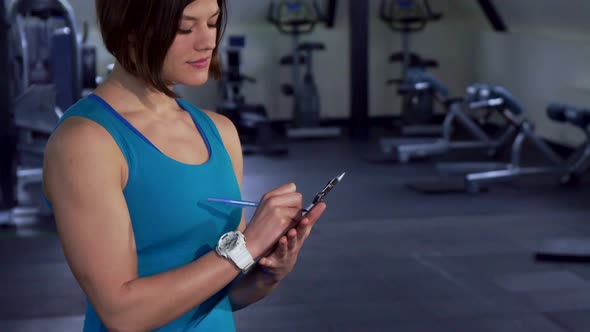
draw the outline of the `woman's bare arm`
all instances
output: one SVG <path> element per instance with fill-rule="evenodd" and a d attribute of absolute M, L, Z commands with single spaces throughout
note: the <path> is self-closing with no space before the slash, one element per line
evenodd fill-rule
<path fill-rule="evenodd" d="M 221 258 L 213 251 L 196 261 L 180 268 L 145 278 L 138 278 L 136 252 L 133 232 L 127 207 L 122 191 L 126 180 L 126 165 L 124 157 L 106 130 L 91 121 L 79 118 L 65 120 L 48 142 L 44 167 L 44 187 L 48 198 L 53 206 L 59 234 L 66 258 L 74 275 L 107 328 L 114 331 L 142 331 L 151 330 L 170 322 L 206 300 L 227 285 L 238 275 L 239 271 L 231 261 Z"/>
<path fill-rule="evenodd" d="M 258 264 L 251 272 L 235 281 L 229 291 L 229 295 L 233 310 L 236 311 L 241 309 L 262 299 L 268 295 L 278 286 L 280 282 L 268 276 Z M 234 125 L 229 119 L 214 112 L 206 112 L 214 121 L 222 137 L 223 142 L 227 151 L 231 158 L 235 174 L 241 189 L 243 178 L 243 157 L 241 145 L 238 133 Z M 246 228 L 245 216 L 242 213 L 242 218 L 238 229 L 243 232 Z"/>

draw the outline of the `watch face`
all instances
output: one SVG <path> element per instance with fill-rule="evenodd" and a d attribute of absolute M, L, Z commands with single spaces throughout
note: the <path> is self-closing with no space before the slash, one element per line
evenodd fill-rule
<path fill-rule="evenodd" d="M 225 250 L 231 250 L 236 247 L 239 238 L 237 233 L 229 233 L 224 237 L 222 245 Z"/>

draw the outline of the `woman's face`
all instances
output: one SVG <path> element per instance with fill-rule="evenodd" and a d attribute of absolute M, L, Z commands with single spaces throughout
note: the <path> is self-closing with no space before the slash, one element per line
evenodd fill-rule
<path fill-rule="evenodd" d="M 195 0 L 188 5 L 184 11 L 178 27 L 178 32 L 165 57 L 162 74 L 164 81 L 191 86 L 198 86 L 204 84 L 208 79 L 213 50 L 216 45 L 217 25 L 220 9 L 216 0 Z"/>

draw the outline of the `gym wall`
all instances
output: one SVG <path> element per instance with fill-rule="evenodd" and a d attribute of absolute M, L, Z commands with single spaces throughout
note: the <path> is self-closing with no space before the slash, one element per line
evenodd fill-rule
<path fill-rule="evenodd" d="M 292 43 L 290 36 L 280 34 L 277 29 L 265 20 L 269 0 L 250 0 L 246 1 L 230 0 L 230 15 L 226 35 L 241 34 L 246 35 L 246 46 L 243 52 L 243 69 L 246 74 L 255 77 L 259 83 L 244 85 L 244 92 L 249 101 L 266 104 L 271 119 L 290 119 L 292 105 L 291 98 L 281 94 L 280 84 L 291 82 L 291 72 L 289 67 L 278 66 L 279 59 L 290 51 Z M 318 41 L 326 43 L 326 51 L 314 52 L 314 73 L 321 97 L 322 117 L 341 119 L 349 117 L 350 83 L 349 0 L 339 0 L 334 28 L 328 29 L 319 24 L 311 35 L 303 36 L 301 40 Z M 473 77 L 473 50 L 476 45 L 474 33 L 469 33 L 471 23 L 463 19 L 469 15 L 447 15 L 448 12 L 461 13 L 461 7 L 456 7 L 452 0 L 440 0 L 436 4 L 438 10 L 445 12 L 445 19 L 426 28 L 424 32 L 413 37 L 413 46 L 417 52 L 436 59 L 440 62 L 440 68 L 433 71 L 455 93 L 460 94 Z M 386 79 L 399 76 L 399 66 L 388 62 L 388 55 L 399 50 L 401 41 L 400 36 L 392 32 L 378 17 L 378 1 L 372 0 L 370 4 L 370 36 L 371 40 L 370 63 L 370 115 L 399 115 L 399 100 L 393 88 L 385 85 Z M 177 91 L 200 107 L 213 109 L 219 97 L 218 82 L 210 81 L 202 88 L 177 87 Z M 90 41 L 102 46 L 96 22 L 94 6 L 88 6 L 87 0 L 70 0 L 81 23 L 86 20 L 90 25 Z M 114 60 L 102 47 L 98 47 L 99 76 L 106 73 L 105 67 Z"/>
<path fill-rule="evenodd" d="M 428 70 L 448 88 L 451 96 L 462 96 L 466 87 L 476 79 L 476 72 L 475 67 L 478 53 L 477 26 L 485 24 L 479 16 L 479 10 L 472 0 L 436 0 L 430 2 L 434 11 L 443 13 L 443 17 L 440 21 L 429 23 L 423 31 L 411 34 L 410 41 L 410 49 L 424 58 L 433 59 L 438 61 L 440 67 Z M 394 86 L 386 86 L 385 83 L 388 79 L 400 77 L 401 67 L 399 63 L 389 63 L 389 57 L 392 53 L 400 51 L 402 47 L 402 41 L 401 34 L 390 29 L 387 24 L 378 18 L 380 0 L 370 0 L 370 6 L 370 43 L 371 47 L 370 58 L 370 86 L 371 116 L 399 115 L 401 100 L 397 94 Z"/>
<path fill-rule="evenodd" d="M 495 0 L 498 9 L 510 28 L 510 34 L 498 34 L 489 29 L 481 29 L 478 36 L 480 53 L 476 67 L 479 80 L 505 86 L 520 100 L 529 118 L 534 121 L 539 133 L 547 139 L 567 145 L 575 145 L 583 139 L 583 134 L 573 130 L 570 126 L 557 124 L 547 118 L 546 107 L 549 102 L 557 101 L 590 108 L 590 68 L 588 60 L 590 56 L 590 23 L 586 17 L 590 10 L 590 2 L 583 0 L 568 1 L 536 0 Z"/>
<path fill-rule="evenodd" d="M 590 22 L 582 16 L 590 11 L 590 2 L 582 0 L 556 2 L 552 0 L 494 0 L 510 29 L 508 34 L 493 33 L 475 0 L 437 0 L 432 2 L 434 9 L 444 13 L 442 21 L 432 23 L 422 32 L 412 37 L 412 49 L 423 56 L 436 59 L 441 67 L 431 70 L 450 90 L 453 95 L 462 95 L 466 86 L 474 82 L 484 82 L 504 85 L 520 100 L 528 115 L 537 125 L 542 136 L 566 144 L 574 144 L 581 137 L 569 128 L 552 123 L 546 118 L 545 105 L 553 100 L 590 107 L 590 68 L 587 61 L 590 57 Z M 288 67 L 278 66 L 278 59 L 290 51 L 291 43 L 289 36 L 282 36 L 265 18 L 269 0 L 230 0 L 230 16 L 226 34 L 246 34 L 246 47 L 243 52 L 243 71 L 258 80 L 258 84 L 247 84 L 244 91 L 249 101 L 265 104 L 272 119 L 289 119 L 291 115 L 291 99 L 280 94 L 280 84 L 291 82 L 291 73 Z M 323 118 L 348 118 L 350 94 L 349 31 L 349 0 L 339 0 L 334 29 L 325 29 L 322 24 L 310 35 L 301 39 L 324 42 L 327 50 L 314 53 L 315 75 L 321 97 Z M 370 0 L 370 116 L 399 115 L 399 100 L 393 88 L 385 86 L 385 80 L 399 76 L 399 65 L 388 63 L 389 54 L 400 50 L 401 36 L 393 32 L 378 17 L 379 0 Z M 200 107 L 213 109 L 219 96 L 217 82 L 211 81 L 199 89 L 178 87 L 178 91 Z M 70 0 L 76 12 L 79 24 L 85 21 L 90 23 L 90 41 L 101 45 L 93 5 L 89 6 L 87 0 Z M 113 61 L 104 48 L 97 47 L 99 76 L 106 73 L 105 66 Z"/>
<path fill-rule="evenodd" d="M 279 66 L 279 59 L 285 55 L 290 54 L 292 46 L 292 36 L 283 35 L 272 25 L 265 20 L 270 0 L 230 0 L 230 15 L 226 35 L 246 35 L 246 45 L 242 52 L 242 69 L 244 73 L 257 79 L 257 84 L 245 84 L 243 92 L 249 102 L 264 104 L 271 119 L 276 120 L 290 119 L 292 112 L 292 98 L 281 94 L 281 83 L 292 83 L 291 66 Z M 350 74 L 349 55 L 348 0 L 339 1 L 335 21 L 335 26 L 331 29 L 326 29 L 323 24 L 317 25 L 313 33 L 301 36 L 300 41 L 317 41 L 325 44 L 326 50 L 313 52 L 314 77 L 320 94 L 322 118 L 349 118 L 349 80 Z M 216 95 L 216 82 L 210 81 L 205 89 L 179 88 L 190 100 L 203 107 L 214 108 Z"/>
<path fill-rule="evenodd" d="M 292 103 L 291 98 L 280 94 L 280 84 L 291 82 L 291 72 L 289 67 L 278 66 L 279 59 L 289 52 L 292 44 L 291 37 L 287 35 L 281 35 L 265 18 L 269 0 L 259 0 L 239 1 L 230 1 L 230 17 L 226 35 L 237 34 L 246 34 L 246 47 L 243 52 L 243 68 L 246 73 L 257 78 L 258 84 L 246 84 L 243 91 L 250 101 L 266 104 L 271 119 L 290 119 Z M 427 27 L 424 32 L 413 36 L 413 48 L 420 54 L 437 59 L 441 67 L 433 71 L 449 88 L 453 94 L 462 94 L 466 86 L 475 79 L 475 62 L 474 51 L 477 47 L 476 33 L 473 28 L 473 19 L 465 19 L 473 14 L 467 12 L 453 0 L 437 0 L 436 9 L 445 12 L 444 19 Z M 318 25 L 312 34 L 302 37 L 301 40 L 318 41 L 326 43 L 326 51 L 314 52 L 314 73 L 320 94 L 322 119 L 344 119 L 350 116 L 350 63 L 349 0 L 339 0 L 334 27 L 328 30 L 322 25 Z M 400 73 L 399 64 L 388 63 L 389 54 L 400 50 L 401 36 L 391 30 L 378 17 L 379 1 L 373 0 L 370 3 L 370 91 L 370 116 L 394 116 L 399 114 L 400 100 L 393 87 L 385 86 L 386 79 L 398 77 Z M 210 82 L 205 89 L 178 88 L 191 100 L 204 107 L 214 107 L 215 85 Z"/>
<path fill-rule="evenodd" d="M 241 34 L 246 35 L 246 46 L 242 55 L 244 73 L 257 78 L 258 84 L 245 84 L 244 92 L 249 101 L 266 104 L 271 119 L 290 119 L 292 105 L 291 98 L 281 94 L 280 84 L 291 82 L 291 68 L 279 66 L 279 59 L 290 51 L 292 43 L 290 36 L 280 34 L 277 29 L 265 20 L 269 0 L 250 0 L 246 1 L 230 0 L 230 15 L 226 35 Z M 329 30 L 319 24 L 311 35 L 303 36 L 300 40 L 319 41 L 326 44 L 326 51 L 314 52 L 314 73 L 321 97 L 322 117 L 341 119 L 349 117 L 350 83 L 349 0 L 339 0 L 334 27 Z M 461 13 L 461 7 L 456 7 L 452 0 L 441 0 L 436 9 L 445 12 L 445 19 L 430 26 L 422 33 L 413 36 L 413 47 L 418 53 L 437 59 L 440 63 L 440 68 L 433 71 L 455 93 L 461 94 L 465 86 L 473 79 L 473 50 L 476 45 L 475 34 L 469 32 L 471 23 L 463 19 L 469 15 L 447 15 L 448 12 Z M 399 34 L 393 33 L 378 17 L 378 1 L 372 0 L 370 4 L 370 36 L 371 40 L 370 63 L 370 115 L 399 115 L 399 100 L 393 88 L 385 85 L 387 79 L 399 76 L 399 66 L 388 62 L 388 55 L 399 50 L 401 41 Z M 187 87 L 177 87 L 177 91 L 200 107 L 213 109 L 219 97 L 218 82 L 211 81 L 199 89 Z M 88 6 L 87 0 L 70 0 L 80 23 L 87 21 L 90 26 L 89 41 L 102 46 L 93 6 Z M 103 47 L 97 47 L 99 75 L 106 75 L 106 66 L 114 60 Z"/>
<path fill-rule="evenodd" d="M 100 36 L 100 32 L 98 28 L 95 9 L 95 4 L 94 0 L 89 1 L 87 0 L 69 0 L 70 3 L 75 13 L 76 22 L 81 33 L 84 22 L 88 23 L 89 32 L 88 41 L 91 44 L 96 45 L 97 57 L 97 75 L 102 76 L 106 75 L 106 67 L 108 64 L 113 62 L 113 59 L 104 47 Z"/>

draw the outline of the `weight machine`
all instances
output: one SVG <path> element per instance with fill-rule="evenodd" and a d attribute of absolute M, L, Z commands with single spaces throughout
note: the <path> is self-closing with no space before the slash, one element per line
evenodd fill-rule
<path fill-rule="evenodd" d="M 6 99 L 10 105 L 10 127 L 15 131 L 15 138 L 11 147 L 1 152 L 9 156 L 14 151 L 11 173 L 17 175 L 3 191 L 8 193 L 4 198 L 12 212 L 12 219 L 29 220 L 48 212 L 41 196 L 42 162 L 46 141 L 54 129 L 64 111 L 84 95 L 84 90 L 96 87 L 96 52 L 94 47 L 86 44 L 88 30 L 86 25 L 84 36 L 80 33 L 72 6 L 65 0 L 11 0 L 2 16 L 8 27 L 6 31 L 7 44 L 6 49 L 8 68 L 7 76 L 10 85 L 6 91 L 10 91 Z"/>

